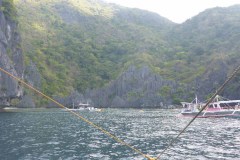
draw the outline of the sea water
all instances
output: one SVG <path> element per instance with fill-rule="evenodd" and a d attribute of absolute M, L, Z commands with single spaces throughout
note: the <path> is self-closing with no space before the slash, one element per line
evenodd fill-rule
<path fill-rule="evenodd" d="M 58 109 L 41 109 L 39 110 L 21 110 L 20 112 L 8 113 L 0 113 L 0 159 L 5 160 L 79 160 L 83 159 L 100 160 L 141 160 L 145 158 L 127 147 L 120 144 L 98 130 L 68 112 Z M 184 118 L 177 116 L 180 111 L 176 110 L 146 109 L 145 110 L 131 109 L 105 109 L 101 112 L 78 111 L 79 114 L 105 129 L 144 153 L 156 157 L 185 126 L 190 120 L 190 118 Z M 207 118 L 205 119 L 196 119 L 187 130 L 166 153 L 160 158 L 167 160 L 185 159 L 194 160 L 240 160 L 240 119 L 222 118 Z"/>

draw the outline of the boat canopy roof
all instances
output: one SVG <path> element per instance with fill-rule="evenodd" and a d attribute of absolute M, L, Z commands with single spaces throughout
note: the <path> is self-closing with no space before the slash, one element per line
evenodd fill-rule
<path fill-rule="evenodd" d="M 230 100 L 226 101 L 222 101 L 212 102 L 215 103 L 240 103 L 240 100 Z"/>
<path fill-rule="evenodd" d="M 82 106 L 89 106 L 91 104 L 87 103 L 80 103 L 77 105 Z"/>

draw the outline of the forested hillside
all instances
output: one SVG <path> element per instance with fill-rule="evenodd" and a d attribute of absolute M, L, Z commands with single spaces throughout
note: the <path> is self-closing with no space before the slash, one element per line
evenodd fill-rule
<path fill-rule="evenodd" d="M 160 54 L 155 52 L 165 45 L 165 41 L 161 37 L 164 31 L 175 24 L 153 13 L 143 12 L 140 10 L 133 10 L 125 8 L 120 8 L 116 6 L 110 6 L 100 2 L 80 0 L 82 1 L 48 0 L 37 1 L 29 0 L 20 0 L 16 2 L 18 10 L 26 62 L 28 65 L 31 60 L 38 65 L 39 70 L 43 77 L 43 88 L 46 93 L 50 94 L 59 93 L 66 94 L 75 88 L 81 92 L 88 88 L 93 88 L 102 86 L 111 80 L 115 79 L 118 74 L 121 73 L 122 69 L 126 64 L 136 60 L 135 56 L 140 60 L 145 60 L 145 56 L 150 56 L 150 54 Z"/>
<path fill-rule="evenodd" d="M 143 97 L 148 101 L 153 101 L 149 105 L 158 105 L 162 102 L 167 103 L 177 103 L 184 99 L 191 98 L 195 94 L 199 94 L 204 99 L 220 85 L 235 66 L 239 64 L 240 36 L 240 6 L 238 5 L 227 8 L 217 8 L 209 9 L 203 12 L 182 24 L 176 24 L 157 14 L 137 9 L 130 9 L 94 0 L 15 0 L 17 11 L 26 68 L 30 68 L 25 74 L 29 78 L 31 69 L 40 76 L 41 83 L 33 77 L 29 80 L 45 93 L 52 96 L 66 96 L 75 90 L 81 93 L 86 94 L 95 101 L 104 90 L 104 102 L 97 102 L 98 105 L 115 106 L 121 102 L 126 106 L 131 105 L 144 105 Z M 239 85 L 235 82 L 230 92 L 224 92 L 230 97 L 240 96 L 238 92 Z M 118 80 L 126 76 L 127 83 L 121 84 L 120 90 L 115 90 L 123 81 Z M 149 77 L 143 77 L 141 73 L 146 73 Z M 134 77 L 130 79 L 128 75 Z M 129 84 L 139 84 L 134 86 Z"/>

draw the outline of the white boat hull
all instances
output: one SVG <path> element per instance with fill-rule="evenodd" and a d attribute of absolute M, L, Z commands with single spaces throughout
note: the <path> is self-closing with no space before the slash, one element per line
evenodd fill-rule
<path fill-rule="evenodd" d="M 221 110 L 219 111 L 203 111 L 203 112 L 199 114 L 197 118 L 201 118 L 216 117 L 240 117 L 240 110 Z M 197 112 L 181 112 L 181 114 L 182 116 L 193 117 L 197 115 L 199 113 Z"/>

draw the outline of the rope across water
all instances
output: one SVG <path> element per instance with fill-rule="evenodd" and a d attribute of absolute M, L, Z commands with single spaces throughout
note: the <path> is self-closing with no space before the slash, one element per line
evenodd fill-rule
<path fill-rule="evenodd" d="M 141 155 L 149 160 L 154 160 L 154 158 L 153 158 L 148 155 L 143 153 L 138 149 L 135 148 L 129 144 L 120 139 L 106 130 L 90 121 L 79 114 L 70 110 L 68 110 L 68 108 L 63 105 L 50 97 L 46 95 L 32 86 L 28 84 L 19 78 L 13 75 L 7 71 L 3 69 L 0 66 L 0 71 L 1 71 L 11 77 L 35 92 L 42 96 L 51 101 L 61 108 L 66 109 L 66 111 L 67 111 L 76 116 L 80 119 L 92 126 L 99 130 L 113 139 L 117 142 L 121 144 L 126 146 L 131 149 L 137 153 Z"/>
<path fill-rule="evenodd" d="M 76 116 L 80 119 L 99 130 L 113 139 L 117 142 L 121 144 L 126 146 L 131 149 L 137 153 L 141 155 L 145 158 L 149 160 L 157 160 L 173 145 L 183 132 L 187 131 L 186 130 L 191 124 L 201 113 L 213 100 L 216 96 L 217 95 L 222 92 L 222 91 L 229 81 L 233 79 L 236 74 L 240 71 L 240 66 L 238 66 L 233 73 L 229 77 L 222 85 L 210 99 L 206 104 L 191 121 L 184 127 L 181 131 L 169 144 L 156 158 L 151 157 L 148 155 L 143 153 L 138 149 L 135 148 L 129 144 L 125 142 L 109 132 L 85 118 L 77 113 L 70 110 L 68 110 L 68 108 L 63 105 L 50 97 L 46 95 L 32 86 L 28 84 L 19 78 L 13 75 L 5 70 L 1 68 L 0 67 L 0 71 L 1 71 L 19 82 L 35 92 L 42 96 L 58 105 L 60 107 L 71 113 Z"/>
<path fill-rule="evenodd" d="M 240 66 L 238 66 L 234 71 L 226 80 L 219 88 L 216 92 L 208 101 L 205 105 L 205 106 L 201 108 L 201 109 L 191 120 L 180 132 L 177 136 L 173 139 L 172 140 L 166 148 L 157 156 L 156 160 L 159 159 L 160 159 L 161 156 L 173 145 L 183 132 L 185 132 L 185 131 L 190 125 L 201 113 L 214 99 L 216 96 L 222 92 L 224 88 L 230 80 L 232 80 L 240 70 Z"/>

